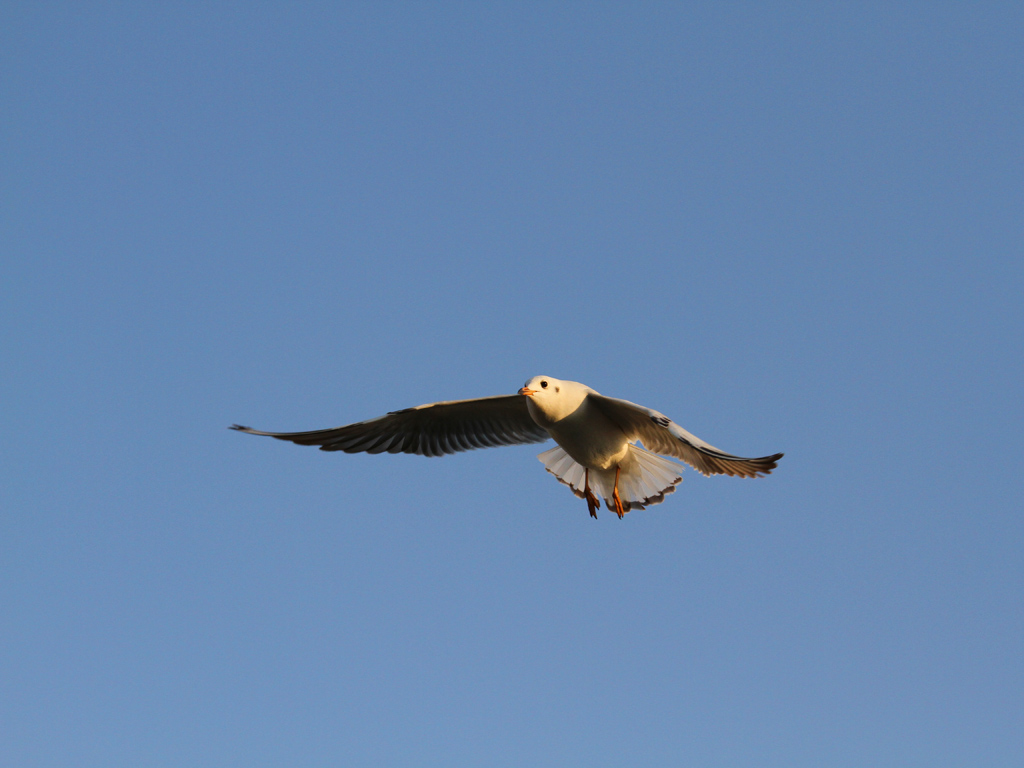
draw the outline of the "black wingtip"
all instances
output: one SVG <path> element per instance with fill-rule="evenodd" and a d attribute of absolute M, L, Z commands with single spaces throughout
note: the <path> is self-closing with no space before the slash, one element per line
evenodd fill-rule
<path fill-rule="evenodd" d="M 251 428 L 237 424 L 231 424 L 228 428 L 232 430 L 241 431 L 250 431 Z"/>
<path fill-rule="evenodd" d="M 778 453 L 773 455 L 761 458 L 757 461 L 763 462 L 763 468 L 760 468 L 756 471 L 765 475 L 771 474 L 772 470 L 777 469 L 777 462 L 785 455 L 782 453 Z M 756 472 L 754 477 L 758 476 Z"/>

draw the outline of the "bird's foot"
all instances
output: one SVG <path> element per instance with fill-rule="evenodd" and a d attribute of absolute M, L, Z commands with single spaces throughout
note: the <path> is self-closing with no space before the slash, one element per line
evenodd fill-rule
<path fill-rule="evenodd" d="M 626 511 L 616 489 L 613 493 L 614 510 L 621 520 L 626 512 Z"/>
<path fill-rule="evenodd" d="M 589 469 L 585 469 L 584 497 L 587 502 L 590 516 L 595 519 L 597 518 L 596 510 L 600 508 L 600 501 L 589 488 Z"/>
<path fill-rule="evenodd" d="M 618 466 L 616 472 L 615 484 L 613 489 L 612 500 L 614 504 L 614 510 L 621 520 L 626 512 L 617 487 L 619 477 L 620 469 Z"/>

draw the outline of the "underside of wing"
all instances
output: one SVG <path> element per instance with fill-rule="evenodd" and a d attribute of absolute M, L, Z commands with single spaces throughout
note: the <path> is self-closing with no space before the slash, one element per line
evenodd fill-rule
<path fill-rule="evenodd" d="M 691 434 L 663 414 L 628 401 L 591 393 L 588 397 L 607 417 L 620 426 L 631 440 L 639 439 L 646 448 L 657 453 L 681 459 L 705 475 L 721 474 L 750 478 L 770 474 L 782 457 L 782 453 L 756 458 L 745 458 L 726 453 Z"/>
<path fill-rule="evenodd" d="M 304 432 L 284 433 L 264 432 L 236 425 L 230 428 L 252 434 L 268 436 L 302 445 L 319 446 L 321 450 L 332 451 L 379 453 L 407 453 L 428 456 L 438 456 L 480 448 L 543 442 L 549 438 L 547 431 L 537 425 L 528 414 L 525 395 L 508 395 L 477 399 L 432 403 L 389 413 L 379 418 L 334 428 Z"/>

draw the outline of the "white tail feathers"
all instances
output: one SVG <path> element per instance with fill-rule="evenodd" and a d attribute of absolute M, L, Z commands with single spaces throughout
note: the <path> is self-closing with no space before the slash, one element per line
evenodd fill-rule
<path fill-rule="evenodd" d="M 674 492 L 675 485 L 682 481 L 682 466 L 678 463 L 648 451 L 637 445 L 631 445 L 629 453 L 621 464 L 618 483 L 619 495 L 625 510 L 638 509 L 664 501 L 665 495 Z M 561 482 L 569 486 L 576 496 L 583 498 L 586 469 L 569 456 L 559 445 L 538 455 L 545 468 Z M 589 470 L 589 480 L 591 491 L 604 498 L 608 510 L 615 510 L 612 496 L 615 483 L 615 469 L 605 470 Z"/>

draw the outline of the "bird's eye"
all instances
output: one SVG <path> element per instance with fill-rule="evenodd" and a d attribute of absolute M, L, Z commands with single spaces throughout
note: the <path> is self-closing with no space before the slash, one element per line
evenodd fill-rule
<path fill-rule="evenodd" d="M 543 388 L 547 388 L 548 384 L 548 382 L 546 381 L 542 381 L 541 383 L 541 387 Z"/>

